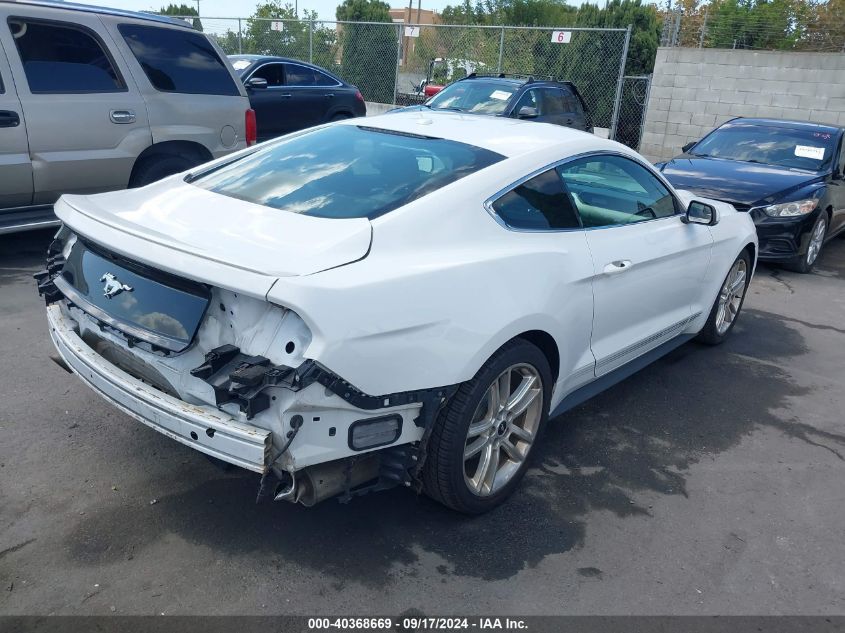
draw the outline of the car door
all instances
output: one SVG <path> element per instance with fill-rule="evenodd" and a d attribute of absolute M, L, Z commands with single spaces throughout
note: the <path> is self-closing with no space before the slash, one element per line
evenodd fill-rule
<path fill-rule="evenodd" d="M 27 130 L 34 184 L 33 203 L 51 204 L 63 193 L 90 193 L 126 187 L 136 158 L 152 142 L 146 107 L 120 57 L 111 54 L 108 44 L 110 40 L 97 15 L 80 12 L 67 13 L 25 5 L 9 5 L 8 18 L 0 27 L 0 38 L 6 51 L 19 98 L 27 119 Z"/>
<path fill-rule="evenodd" d="M 549 325 L 549 332 L 556 340 L 560 354 L 559 380 L 555 391 L 557 397 L 553 407 L 566 395 L 594 379 L 595 360 L 590 346 L 593 309 L 593 292 L 592 288 L 593 266 L 585 234 L 573 205 L 555 168 L 551 167 L 512 186 L 487 203 L 487 208 L 501 224 L 518 234 L 517 239 L 524 241 L 531 252 L 551 256 L 545 265 L 552 270 L 538 270 L 526 268 L 525 275 L 542 275 L 547 284 L 541 295 L 541 305 L 535 306 L 537 312 L 549 316 L 554 325 Z"/>
<path fill-rule="evenodd" d="M 0 45 L 0 175 L 0 209 L 31 205 L 33 192 L 32 167 L 29 155 L 25 117 L 12 80 L 9 66 L 2 45 Z"/>
<path fill-rule="evenodd" d="M 292 96 L 284 84 L 284 64 L 280 62 L 270 62 L 262 64 L 249 73 L 245 78 L 251 106 L 256 114 L 257 130 L 259 142 L 280 136 L 292 130 L 291 122 L 293 106 L 292 101 Z M 267 83 L 267 88 L 257 88 L 249 86 L 249 80 L 255 78 L 265 79 Z"/>
<path fill-rule="evenodd" d="M 711 256 L 713 240 L 709 227 L 683 223 L 682 206 L 668 187 L 653 171 L 631 158 L 615 154 L 596 154 L 568 162 L 558 168 L 584 226 L 594 266 L 594 312 L 591 347 L 596 359 L 596 376 L 604 375 L 682 333 L 692 320 L 709 307 L 702 305 L 702 285 Z"/>
<path fill-rule="evenodd" d="M 320 86 L 317 71 L 302 65 L 293 63 L 285 63 L 285 91 L 290 94 L 291 108 L 291 131 L 297 130 L 313 126 L 323 122 L 331 105 L 334 94 L 331 88 Z"/>

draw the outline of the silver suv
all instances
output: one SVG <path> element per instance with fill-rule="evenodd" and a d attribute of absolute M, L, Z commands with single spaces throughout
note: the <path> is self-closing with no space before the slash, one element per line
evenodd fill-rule
<path fill-rule="evenodd" d="M 51 206 L 62 193 L 84 194 L 141 186 L 244 147 L 255 141 L 255 120 L 245 89 L 221 51 L 211 40 L 182 21 L 151 15 L 58 2 L 31 0 L 16 1 L 0 0 L 0 233 L 43 227 L 57 222 Z"/>

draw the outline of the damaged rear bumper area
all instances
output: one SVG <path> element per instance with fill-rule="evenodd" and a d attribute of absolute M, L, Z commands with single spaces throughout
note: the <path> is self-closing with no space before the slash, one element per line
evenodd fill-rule
<path fill-rule="evenodd" d="M 211 407 L 195 406 L 168 395 L 121 370 L 108 362 L 90 348 L 73 329 L 71 321 L 64 316 L 58 302 L 46 306 L 51 338 L 65 363 L 88 385 L 108 401 L 132 417 L 171 438 L 211 456 L 254 472 L 266 473 L 272 443 L 270 431 L 238 422 L 228 415 Z"/>
<path fill-rule="evenodd" d="M 440 407 L 454 392 L 456 385 L 373 396 L 365 393 L 306 355 L 312 333 L 297 314 L 281 306 L 226 290 L 165 275 L 148 265 L 127 260 L 66 234 L 51 245 L 46 269 L 35 275 L 40 294 L 45 298 L 51 337 L 65 367 L 75 373 L 94 391 L 132 417 L 168 437 L 222 461 L 263 475 L 257 497 L 312 504 L 340 494 L 342 500 L 396 486 L 421 487 L 419 477 L 429 436 Z"/>

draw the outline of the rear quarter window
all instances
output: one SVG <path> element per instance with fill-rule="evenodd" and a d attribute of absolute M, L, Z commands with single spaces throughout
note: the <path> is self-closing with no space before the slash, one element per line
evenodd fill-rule
<path fill-rule="evenodd" d="M 226 66 L 212 45 L 204 36 L 186 29 L 155 27 L 130 24 L 124 24 L 117 27 L 151 83 L 159 91 L 180 93 L 236 96 L 240 94 Z"/>

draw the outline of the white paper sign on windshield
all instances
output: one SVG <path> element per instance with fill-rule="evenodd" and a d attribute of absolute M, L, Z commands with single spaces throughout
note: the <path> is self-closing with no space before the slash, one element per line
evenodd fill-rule
<path fill-rule="evenodd" d="M 505 100 L 509 99 L 511 95 L 505 91 L 497 90 L 491 93 L 490 98 L 498 100 Z"/>
<path fill-rule="evenodd" d="M 797 145 L 794 152 L 796 157 L 808 158 L 812 159 L 823 160 L 825 151 L 825 147 L 820 147 Z"/>

